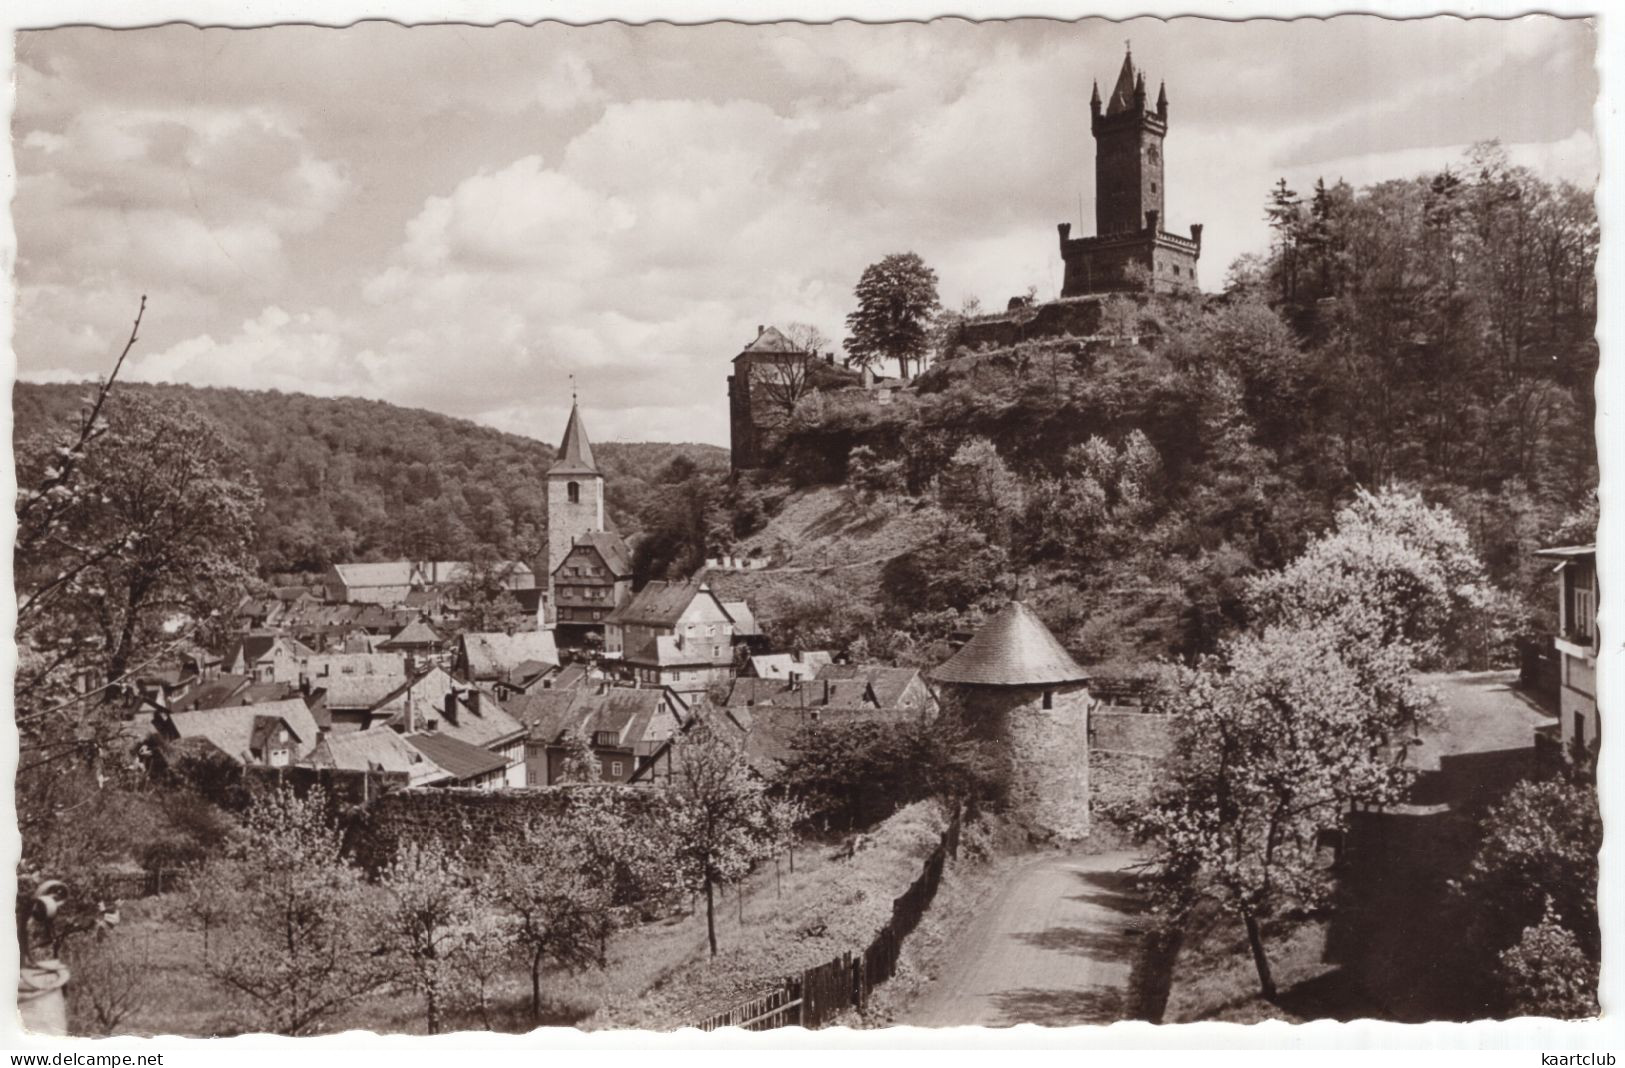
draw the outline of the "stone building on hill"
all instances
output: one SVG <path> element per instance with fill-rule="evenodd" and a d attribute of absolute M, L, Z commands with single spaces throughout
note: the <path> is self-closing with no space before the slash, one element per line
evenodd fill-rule
<path fill-rule="evenodd" d="M 1189 238 L 1163 230 L 1165 186 L 1163 144 L 1168 128 L 1168 101 L 1165 87 L 1160 87 L 1154 110 L 1147 109 L 1145 73 L 1136 70 L 1131 54 L 1126 55 L 1115 86 L 1103 110 L 1098 83 L 1091 96 L 1091 131 L 1096 142 L 1096 236 L 1071 239 L 1069 223 L 1059 224 L 1060 248 L 1065 265 L 1062 298 L 1141 287 L 1131 268 L 1138 267 L 1153 289 L 1164 292 L 1196 291 L 1202 225 L 1192 225 Z"/>
<path fill-rule="evenodd" d="M 808 352 L 773 326 L 759 325 L 756 336 L 733 359 L 733 374 L 728 378 L 731 462 L 734 471 L 764 467 L 770 460 L 780 429 L 787 422 L 797 403 L 810 392 L 859 385 L 861 374 L 835 363 L 834 353 Z"/>
<path fill-rule="evenodd" d="M 945 715 L 959 715 L 972 732 L 999 743 L 1005 751 L 1010 779 L 1009 797 L 1012 814 L 1039 835 L 1064 841 L 1085 838 L 1089 831 L 1089 715 L 1093 701 L 1087 688 L 1088 676 L 1031 609 L 1015 600 L 988 619 L 959 651 L 927 674 L 937 684 Z"/>

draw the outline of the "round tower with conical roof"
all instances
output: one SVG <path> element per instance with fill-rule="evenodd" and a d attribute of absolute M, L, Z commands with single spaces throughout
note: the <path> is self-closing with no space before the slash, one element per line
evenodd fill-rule
<path fill-rule="evenodd" d="M 1063 840 L 1083 839 L 1089 831 L 1088 718 L 1093 701 L 1087 688 L 1088 674 L 1061 645 L 1034 612 L 1021 601 L 1013 601 L 989 619 L 954 656 L 928 673 L 937 686 L 946 710 L 961 717 L 974 734 L 1000 743 L 1009 761 L 1009 801 L 1012 814 L 1042 836 Z"/>

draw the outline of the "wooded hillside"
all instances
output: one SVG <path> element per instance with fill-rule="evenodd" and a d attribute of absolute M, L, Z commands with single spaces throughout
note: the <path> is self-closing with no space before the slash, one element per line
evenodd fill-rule
<path fill-rule="evenodd" d="M 482 547 L 530 560 L 545 546 L 545 472 L 554 459 L 555 446 L 436 413 L 369 400 L 176 385 L 120 384 L 114 395 L 156 396 L 183 401 L 217 423 L 257 481 L 265 502 L 255 549 L 265 575 L 319 571 L 334 562 L 395 558 L 457 559 Z M 662 512 L 663 479 L 682 479 L 726 467 L 727 451 L 708 445 L 594 442 L 595 455 L 605 475 L 611 524 L 626 535 L 650 528 Z M 17 383 L 14 388 L 15 441 L 57 425 L 78 410 L 88 385 Z"/>

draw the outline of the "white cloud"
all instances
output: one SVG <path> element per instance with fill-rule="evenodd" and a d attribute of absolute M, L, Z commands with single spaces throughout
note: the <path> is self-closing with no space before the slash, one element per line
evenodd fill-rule
<path fill-rule="evenodd" d="M 990 308 L 1033 285 L 1048 298 L 1061 282 L 1054 224 L 1066 219 L 1092 233 L 1093 144 L 1088 131 L 1088 81 L 1114 77 L 1123 35 L 1170 92 L 1168 225 L 1206 224 L 1202 281 L 1216 287 L 1232 257 L 1265 245 L 1262 198 L 1280 174 L 1305 189 L 1318 174 L 1361 182 L 1437 169 L 1506 115 L 1513 159 L 1579 181 L 1597 170 L 1588 112 L 1590 32 L 1570 24 L 1342 19 L 1326 22 L 1247 24 L 1199 20 L 669 27 L 292 28 L 263 31 L 52 31 L 31 36 L 18 87 L 18 359 L 31 374 L 101 370 L 122 338 L 136 293 L 152 294 L 141 377 L 379 397 L 555 439 L 567 408 L 567 375 L 576 373 L 597 436 L 725 440 L 728 361 L 759 323 L 812 322 L 838 341 L 861 269 L 886 253 L 914 249 L 938 270 L 945 304 L 976 295 Z"/>

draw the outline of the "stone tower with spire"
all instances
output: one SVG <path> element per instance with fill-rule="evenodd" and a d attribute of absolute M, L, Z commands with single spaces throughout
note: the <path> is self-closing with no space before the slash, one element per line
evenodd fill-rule
<path fill-rule="evenodd" d="M 547 564 L 549 617 L 553 615 L 555 603 L 552 576 L 579 536 L 604 531 L 604 480 L 595 463 L 589 439 L 576 402 L 572 397 L 572 407 L 556 461 L 547 471 L 547 517 L 548 555 Z"/>
<path fill-rule="evenodd" d="M 1202 225 L 1192 225 L 1189 238 L 1163 229 L 1165 192 L 1163 144 L 1168 128 L 1168 101 L 1164 85 L 1160 86 L 1154 108 L 1148 108 L 1146 78 L 1127 53 L 1110 98 L 1103 104 L 1097 82 L 1091 95 L 1091 131 L 1096 142 L 1096 237 L 1071 239 L 1069 223 L 1059 224 L 1060 245 L 1065 267 L 1063 298 L 1133 288 L 1138 274 L 1158 292 L 1197 290 L 1196 268 L 1201 242 Z"/>

